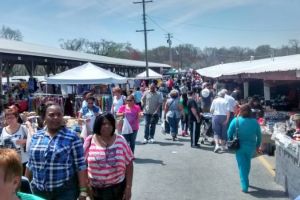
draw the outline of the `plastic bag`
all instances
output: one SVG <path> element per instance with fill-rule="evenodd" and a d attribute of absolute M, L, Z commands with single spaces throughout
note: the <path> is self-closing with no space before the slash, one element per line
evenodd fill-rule
<path fill-rule="evenodd" d="M 116 123 L 116 127 L 118 134 L 121 134 L 122 133 L 123 123 L 123 119 L 118 119 L 117 117 Z"/>
<path fill-rule="evenodd" d="M 165 123 L 167 122 L 163 121 L 161 125 L 161 133 L 165 135 L 166 134 L 165 129 Z"/>
<path fill-rule="evenodd" d="M 87 124 L 85 121 L 82 125 L 82 130 L 80 136 L 82 138 L 85 140 L 88 136 Z"/>
<path fill-rule="evenodd" d="M 126 117 L 123 119 L 123 121 L 122 134 L 125 135 L 123 134 L 128 134 L 133 133 L 133 131 L 131 126 Z"/>

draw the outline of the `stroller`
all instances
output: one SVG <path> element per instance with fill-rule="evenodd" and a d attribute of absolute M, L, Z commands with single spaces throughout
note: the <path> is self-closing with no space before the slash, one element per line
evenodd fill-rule
<path fill-rule="evenodd" d="M 203 144 L 206 142 L 210 144 L 210 145 L 214 145 L 213 135 L 212 124 L 212 114 L 210 113 L 203 113 L 202 118 L 202 122 L 200 128 L 200 143 Z"/>

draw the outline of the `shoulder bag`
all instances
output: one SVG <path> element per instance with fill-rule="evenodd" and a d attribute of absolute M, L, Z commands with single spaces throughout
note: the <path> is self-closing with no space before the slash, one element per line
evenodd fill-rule
<path fill-rule="evenodd" d="M 239 130 L 239 126 L 238 117 L 236 119 L 236 124 L 235 135 L 233 139 L 233 140 L 227 142 L 228 148 L 229 150 L 233 150 L 235 151 L 239 149 L 240 147 L 239 137 L 238 134 Z"/>

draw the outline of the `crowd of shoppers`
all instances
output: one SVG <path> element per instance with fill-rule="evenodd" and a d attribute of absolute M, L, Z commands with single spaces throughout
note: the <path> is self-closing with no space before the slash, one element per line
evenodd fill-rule
<path fill-rule="evenodd" d="M 87 123 L 89 136 L 83 140 L 74 132 L 66 128 L 63 118 L 64 114 L 60 106 L 52 102 L 45 105 L 41 118 L 43 122 L 41 130 L 34 132 L 29 121 L 22 125 L 18 122 L 19 114 L 13 109 L 8 109 L 4 111 L 5 126 L 1 131 L 0 141 L 7 147 L 16 150 L 26 171 L 25 175 L 31 183 L 31 189 L 34 194 L 44 199 L 85 199 L 90 195 L 93 199 L 114 200 L 131 200 L 131 194 L 133 174 L 133 164 L 136 138 L 140 127 L 140 122 L 143 117 L 145 126 L 143 144 L 155 143 L 156 126 L 161 119 L 165 125 L 165 132 L 170 134 L 173 141 L 178 141 L 178 136 L 190 137 L 190 144 L 192 148 L 200 148 L 199 141 L 204 113 L 212 113 L 212 126 L 215 143 L 214 152 L 227 151 L 227 141 L 233 138 L 237 125 L 239 128 L 240 149 L 235 153 L 240 173 L 242 191 L 247 192 L 249 184 L 249 175 L 252 157 L 255 150 L 259 150 L 261 139 L 260 127 L 254 117 L 253 110 L 262 108 L 253 100 L 251 104 L 241 105 L 238 114 L 237 109 L 240 102 L 240 95 L 237 89 L 231 94 L 225 88 L 216 92 L 210 83 L 203 83 L 199 80 L 180 79 L 174 80 L 170 78 L 167 82 L 163 82 L 159 85 L 150 82 L 148 89 L 146 83 L 132 91 L 123 95 L 122 90 L 118 87 L 113 88 L 113 101 L 110 113 L 102 113 L 101 109 L 96 105 L 94 97 L 91 93 L 86 93 L 78 117 Z M 122 133 L 122 126 L 125 119 L 129 122 L 132 131 L 128 133 Z M 0 165 L 0 175 L 2 170 L 7 170 Z M 181 120 L 181 134 L 179 134 L 179 126 Z M 30 134 L 30 141 L 26 140 Z M 16 193 L 12 195 L 22 195 Z"/>

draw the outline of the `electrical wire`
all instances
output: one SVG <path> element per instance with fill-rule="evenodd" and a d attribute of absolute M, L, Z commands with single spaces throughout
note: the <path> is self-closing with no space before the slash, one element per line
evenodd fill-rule
<path fill-rule="evenodd" d="M 287 32 L 300 32 L 300 29 L 296 28 L 295 29 L 291 28 L 284 28 L 286 29 L 279 28 L 281 29 L 271 28 L 267 29 L 255 28 L 249 29 L 251 28 L 244 28 L 230 27 L 214 26 L 203 24 L 201 24 L 187 23 L 182 22 L 177 24 L 181 25 L 185 25 L 192 26 L 198 28 L 203 28 L 221 30 L 233 31 L 250 32 Z M 165 21 L 170 22 L 174 21 L 173 20 L 159 17 L 159 19 Z"/>

